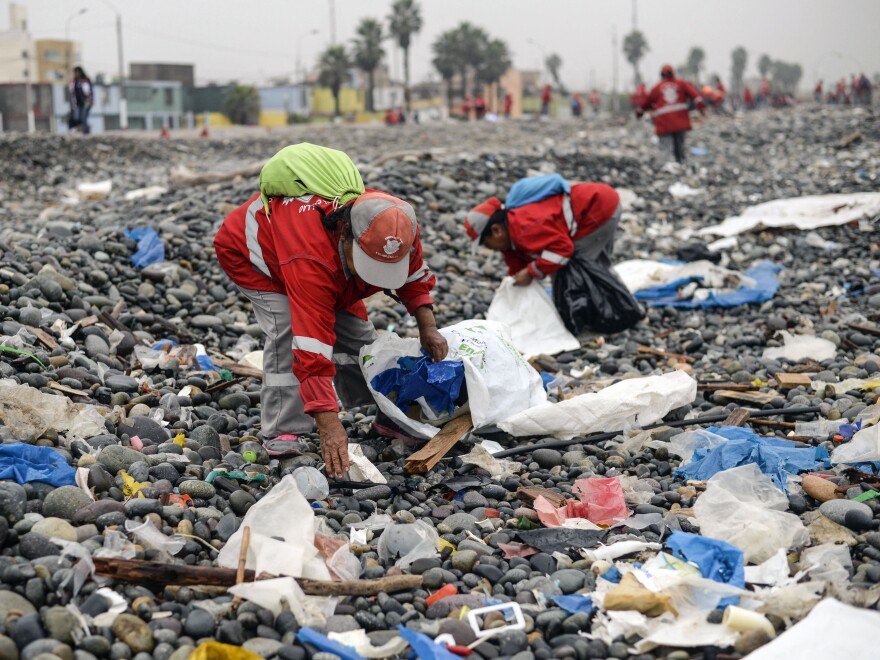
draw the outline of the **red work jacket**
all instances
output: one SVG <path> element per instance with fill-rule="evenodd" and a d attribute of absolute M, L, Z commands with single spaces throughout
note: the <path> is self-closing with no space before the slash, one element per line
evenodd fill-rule
<path fill-rule="evenodd" d="M 642 110 L 652 112 L 656 132 L 658 136 L 691 129 L 688 101 L 693 100 L 697 108 L 702 112 L 704 108 L 704 102 L 698 91 L 688 82 L 678 79 L 662 80 L 650 91 L 647 98 L 641 105 Z"/>

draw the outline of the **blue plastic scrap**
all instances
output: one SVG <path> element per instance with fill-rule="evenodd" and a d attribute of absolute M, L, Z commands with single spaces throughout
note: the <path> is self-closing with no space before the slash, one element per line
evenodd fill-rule
<path fill-rule="evenodd" d="M 413 630 L 409 629 L 402 625 L 398 625 L 398 631 L 400 635 L 412 648 L 416 657 L 420 660 L 460 660 L 460 656 L 448 651 L 445 645 L 437 644 L 428 636 Z"/>
<path fill-rule="evenodd" d="M 385 370 L 374 377 L 371 381 L 372 388 L 385 396 L 397 392 L 396 405 L 402 411 L 406 413 L 411 403 L 423 397 L 436 413 L 450 413 L 454 411 L 456 401 L 459 397 L 464 379 L 464 362 L 446 360 L 434 363 L 429 356 L 418 357 L 404 356 L 398 359 L 398 367 Z"/>
<path fill-rule="evenodd" d="M 43 482 L 57 487 L 67 485 L 76 485 L 75 474 L 75 469 L 71 467 L 60 453 L 50 447 L 36 446 L 20 443 L 0 444 L 0 480 L 14 480 L 20 484 L 35 482 Z"/>
<path fill-rule="evenodd" d="M 130 258 L 131 262 L 137 267 L 142 268 L 165 260 L 165 249 L 164 244 L 156 231 L 151 228 L 137 228 L 131 230 L 127 229 L 123 232 L 126 238 L 138 241 L 137 250 Z"/>
<path fill-rule="evenodd" d="M 509 190 L 505 202 L 505 208 L 510 209 L 518 208 L 528 204 L 540 201 L 558 194 L 570 193 L 570 183 L 558 174 L 549 174 L 523 178 L 514 183 Z"/>
<path fill-rule="evenodd" d="M 698 276 L 683 278 L 663 285 L 642 289 L 634 294 L 637 299 L 646 303 L 650 306 L 668 306 L 689 309 L 720 307 L 731 307 L 762 302 L 773 299 L 780 286 L 776 275 L 783 269 L 780 265 L 767 261 L 763 261 L 744 272 L 745 276 L 755 280 L 755 286 L 741 286 L 738 290 L 726 292 L 710 291 L 704 300 L 679 299 L 679 289 L 694 281 L 702 283 L 702 278 Z"/>
<path fill-rule="evenodd" d="M 310 628 L 306 627 L 300 629 L 296 634 L 297 639 L 302 643 L 306 643 L 316 647 L 322 651 L 334 654 L 344 660 L 365 660 L 355 649 L 330 639 L 324 635 Z"/>
<path fill-rule="evenodd" d="M 698 567 L 703 577 L 718 582 L 742 588 L 745 588 L 744 567 L 744 553 L 734 546 L 724 541 L 695 534 L 675 531 L 666 539 L 666 548 L 670 550 L 674 556 L 694 564 Z"/>
<path fill-rule="evenodd" d="M 794 442 L 778 438 L 760 436 L 750 429 L 728 426 L 707 428 L 707 432 L 727 438 L 727 442 L 708 448 L 706 439 L 698 439 L 691 462 L 677 469 L 673 475 L 677 478 L 696 480 L 705 480 L 724 470 L 752 463 L 756 464 L 763 473 L 769 476 L 782 491 L 787 493 L 787 475 L 829 466 L 829 452 L 821 447 L 797 448 Z"/>
<path fill-rule="evenodd" d="M 570 614 L 583 613 L 592 613 L 595 609 L 592 600 L 589 596 L 577 594 L 571 595 L 558 595 L 552 596 L 553 601 L 561 608 Z"/>

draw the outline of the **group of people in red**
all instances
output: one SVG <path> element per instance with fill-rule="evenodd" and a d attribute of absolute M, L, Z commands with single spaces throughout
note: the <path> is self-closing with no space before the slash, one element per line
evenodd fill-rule
<path fill-rule="evenodd" d="M 863 72 L 858 77 L 853 73 L 848 86 L 845 77 L 840 78 L 836 84 L 833 93 L 830 88 L 825 94 L 823 87 L 824 81 L 820 79 L 814 89 L 814 100 L 818 103 L 824 103 L 839 105 L 861 105 L 870 106 L 872 102 L 872 82 Z"/>

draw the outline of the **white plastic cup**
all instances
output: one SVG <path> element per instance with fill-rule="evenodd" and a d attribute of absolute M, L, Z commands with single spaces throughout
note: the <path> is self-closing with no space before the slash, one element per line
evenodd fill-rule
<path fill-rule="evenodd" d="M 726 608 L 723 615 L 722 623 L 728 627 L 739 632 L 746 632 L 754 630 L 764 630 L 770 637 L 774 637 L 776 633 L 774 627 L 764 615 L 747 609 L 731 605 Z"/>

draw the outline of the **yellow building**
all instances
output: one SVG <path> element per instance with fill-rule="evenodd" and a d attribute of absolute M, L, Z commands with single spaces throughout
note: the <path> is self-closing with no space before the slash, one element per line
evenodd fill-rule
<path fill-rule="evenodd" d="M 81 54 L 78 42 L 61 39 L 44 39 L 35 41 L 35 51 L 37 82 L 54 82 L 71 80 L 73 67 L 81 64 Z"/>

